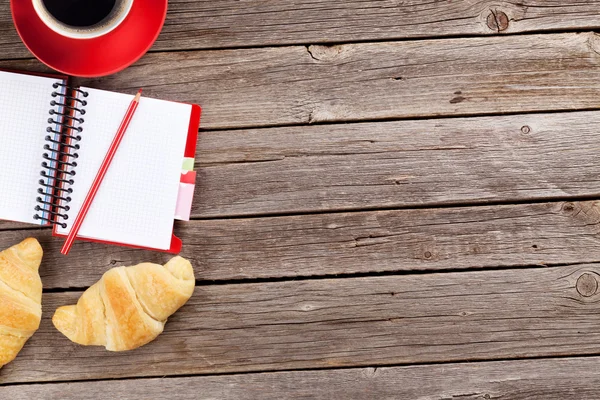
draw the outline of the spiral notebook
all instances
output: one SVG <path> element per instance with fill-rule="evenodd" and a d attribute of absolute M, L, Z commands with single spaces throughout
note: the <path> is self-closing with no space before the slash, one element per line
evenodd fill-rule
<path fill-rule="evenodd" d="M 67 236 L 133 96 L 85 87 L 72 87 L 66 78 L 61 78 L 0 71 L 0 89 L 3 94 L 0 106 L 1 139 L 0 155 L 3 165 L 0 175 L 0 219 L 43 225 L 54 225 L 54 236 Z M 200 106 L 142 97 L 138 108 L 90 210 L 79 232 L 78 239 L 138 247 L 177 253 L 181 248 L 181 241 L 172 234 L 184 168 L 194 156 L 200 117 Z"/>

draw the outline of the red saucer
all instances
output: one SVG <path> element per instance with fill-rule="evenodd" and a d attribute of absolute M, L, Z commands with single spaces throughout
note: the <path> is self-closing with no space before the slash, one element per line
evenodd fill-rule
<path fill-rule="evenodd" d="M 48 28 L 36 13 L 31 0 L 10 0 L 12 14 L 15 26 L 26 47 L 41 61 L 48 66 L 65 74 L 83 77 L 97 77 L 112 74 L 122 70 L 134 63 L 148 51 L 159 35 L 166 17 L 168 0 L 135 0 L 129 14 L 119 26 L 104 36 L 91 39 L 74 39 L 65 37 Z"/>

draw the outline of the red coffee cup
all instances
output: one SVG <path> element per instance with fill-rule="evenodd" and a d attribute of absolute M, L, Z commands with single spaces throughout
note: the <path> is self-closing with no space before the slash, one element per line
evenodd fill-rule
<path fill-rule="evenodd" d="M 65 74 L 83 77 L 98 77 L 115 73 L 131 65 L 146 53 L 157 38 L 163 26 L 167 10 L 167 0 L 116 0 L 110 13 L 96 24 L 89 26 L 81 26 L 69 25 L 57 19 L 46 6 L 44 0 L 10 0 L 14 24 L 25 46 L 42 62 L 52 68 Z"/>

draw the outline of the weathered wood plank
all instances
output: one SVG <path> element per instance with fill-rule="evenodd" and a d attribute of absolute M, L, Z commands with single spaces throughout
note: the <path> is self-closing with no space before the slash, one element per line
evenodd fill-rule
<path fill-rule="evenodd" d="M 291 127 L 229 131 L 201 132 L 197 152 L 198 182 L 193 210 L 194 218 L 260 215 L 339 210 L 352 210 L 449 204 L 522 201 L 538 199 L 595 197 L 600 196 L 600 168 L 594 161 L 598 148 L 598 128 L 600 124 L 600 111 L 552 114 L 531 114 L 507 116 Z M 2 229 L 23 225 L 1 223 Z"/>
<path fill-rule="evenodd" d="M 175 233 L 181 236 L 184 242 L 183 256 L 191 259 L 198 280 L 217 280 L 328 275 L 357 273 L 467 269 L 566 264 L 600 261 L 600 202 L 581 202 L 459 208 L 365 212 L 266 218 L 194 221 L 177 225 Z M 61 240 L 51 237 L 49 230 L 0 232 L 0 248 L 6 248 L 29 236 L 37 237 L 46 251 L 40 272 L 46 289 L 90 286 L 108 269 L 116 265 L 133 265 L 143 261 L 164 262 L 171 256 L 165 254 L 90 243 L 76 242 L 68 258 L 60 255 Z"/>
<path fill-rule="evenodd" d="M 198 183 L 193 213 L 197 217 L 210 217 L 391 207 L 407 207 L 428 205 L 517 201 L 578 196 L 600 196 L 600 167 L 595 162 L 599 140 L 600 112 L 578 112 L 574 113 L 520 115 L 476 118 L 292 127 L 235 131 L 218 131 L 201 133 L 198 147 Z"/>
<path fill-rule="evenodd" d="M 440 1 L 416 0 L 399 2 L 395 0 L 371 1 L 350 0 L 341 2 L 333 0 L 276 0 L 240 2 L 235 0 L 222 0 L 217 3 L 205 0 L 192 2 L 186 1 L 177 1 L 170 3 L 170 13 L 164 31 L 155 48 L 168 51 L 173 48 L 203 48 L 344 42 L 456 35 L 481 35 L 549 30 L 593 29 L 599 26 L 597 15 L 598 2 L 582 0 L 553 1 L 541 0 L 529 0 L 518 3 L 507 1 Z"/>
<path fill-rule="evenodd" d="M 598 152 L 600 111 L 504 116 L 288 127 L 231 131 L 201 132 L 197 152 L 198 181 L 192 214 L 195 218 L 260 215 L 423 206 L 591 197 L 600 197 L 600 166 L 594 161 Z"/>
<path fill-rule="evenodd" d="M 507 116 L 291 127 L 232 131 L 203 132 L 199 137 L 197 161 L 199 175 L 193 212 L 195 218 L 342 210 L 350 210 L 448 204 L 522 201 L 538 199 L 600 196 L 600 168 L 594 161 L 598 148 L 598 128 L 600 124 L 600 111 L 552 114 L 532 114 Z"/>
<path fill-rule="evenodd" d="M 597 399 L 597 389 L 600 384 L 597 368 L 600 357 L 575 358 L 472 363 L 335 370 L 282 372 L 219 376 L 201 376 L 181 378 L 145 379 L 49 384 L 19 385 L 0 388 L 0 397 L 13 400 L 26 400 L 43 398 L 47 400 L 94 400 L 107 397 L 121 399 L 187 400 L 191 398 L 199 400 L 239 400 L 256 399 L 269 400 L 292 399 L 344 399 L 349 400 L 370 399 L 452 399 L 473 400 L 492 399 L 533 400 Z"/>
<path fill-rule="evenodd" d="M 44 318 L 40 329 L 27 344 L 16 361 L 0 370 L 0 383 L 115 378 L 329 367 L 379 365 L 594 354 L 600 350 L 600 304 L 597 290 L 600 268 L 597 264 L 553 268 L 339 279 L 205 286 L 198 287 L 189 303 L 171 318 L 164 332 L 154 343 L 132 352 L 111 353 L 99 348 L 82 347 L 72 344 L 51 326 L 50 317 L 57 306 L 74 302 L 80 293 L 51 293 L 44 296 Z"/>
<path fill-rule="evenodd" d="M 80 81 L 85 84 L 104 89 L 133 92 L 144 86 L 146 95 L 180 101 L 195 102 L 204 106 L 203 125 L 204 129 L 300 124 L 331 121 L 338 122 L 383 119 L 583 109 L 597 108 L 600 89 L 596 83 L 600 80 L 600 42 L 594 33 L 540 35 L 356 44 L 333 46 L 303 46 L 217 51 L 199 51 L 149 54 L 137 64 L 118 74 L 104 78 Z M 0 67 L 43 69 L 37 61 L 0 61 Z"/>
<path fill-rule="evenodd" d="M 508 1 L 441 1 L 415 0 L 408 2 L 400 2 L 393 0 L 376 1 L 294 0 L 239 1 L 235 0 L 203 1 L 171 0 L 169 4 L 169 13 L 163 31 L 152 50 L 157 51 L 259 46 L 290 44 L 306 44 L 399 39 L 441 36 L 481 35 L 551 30 L 594 29 L 598 27 L 597 12 L 597 2 L 586 0 L 530 0 L 519 3 Z M 12 25 L 8 0 L 3 0 L 0 4 L 0 53 L 2 58 L 21 58 L 30 56 L 20 41 Z"/>
<path fill-rule="evenodd" d="M 108 89 L 132 91 L 144 86 L 150 96 L 197 103 L 204 105 L 203 128 L 220 128 L 312 123 L 316 122 L 419 117 L 590 108 L 598 106 L 600 71 L 598 67 L 600 42 L 594 33 L 576 34 L 544 35 L 342 45 L 332 47 L 312 46 L 308 49 L 302 46 L 228 51 L 185 52 L 150 54 L 143 61 L 117 75 L 97 80 L 86 80 L 82 83 Z"/>
<path fill-rule="evenodd" d="M 260 215 L 339 210 L 352 210 L 448 204 L 524 201 L 538 199 L 600 197 L 600 167 L 594 162 L 598 148 L 598 127 L 600 123 L 600 111 L 551 114 L 537 114 L 506 116 L 292 127 L 230 131 L 203 132 L 200 136 L 197 153 L 197 168 L 199 175 L 193 214 L 195 218 Z M 26 226 L 21 224 L 1 222 L 0 229 Z"/>

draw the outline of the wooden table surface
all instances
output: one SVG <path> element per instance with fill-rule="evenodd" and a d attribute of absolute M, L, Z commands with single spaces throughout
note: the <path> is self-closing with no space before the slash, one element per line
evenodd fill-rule
<path fill-rule="evenodd" d="M 600 202 L 600 35 L 600 0 L 449 1 L 413 0 L 171 0 L 166 26 L 151 52 L 127 70 L 109 77 L 76 81 L 93 87 L 132 93 L 142 86 L 148 96 L 202 104 L 204 111 L 197 154 L 198 180 L 192 222 L 175 224 L 196 272 L 197 288 L 190 302 L 172 317 L 158 340 L 134 352 L 118 353 L 75 345 L 54 329 L 49 319 L 57 306 L 72 303 L 110 267 L 169 259 L 162 254 L 78 242 L 69 257 L 59 256 L 62 241 L 51 238 L 50 231 L 7 222 L 0 223 L 0 249 L 33 235 L 46 249 L 41 271 L 44 287 L 42 325 L 14 362 L 0 370 L 0 399 L 458 399 L 597 399 L 600 382 Z M 11 23 L 8 0 L 0 1 L 0 68 L 47 71 L 20 43 Z"/>

